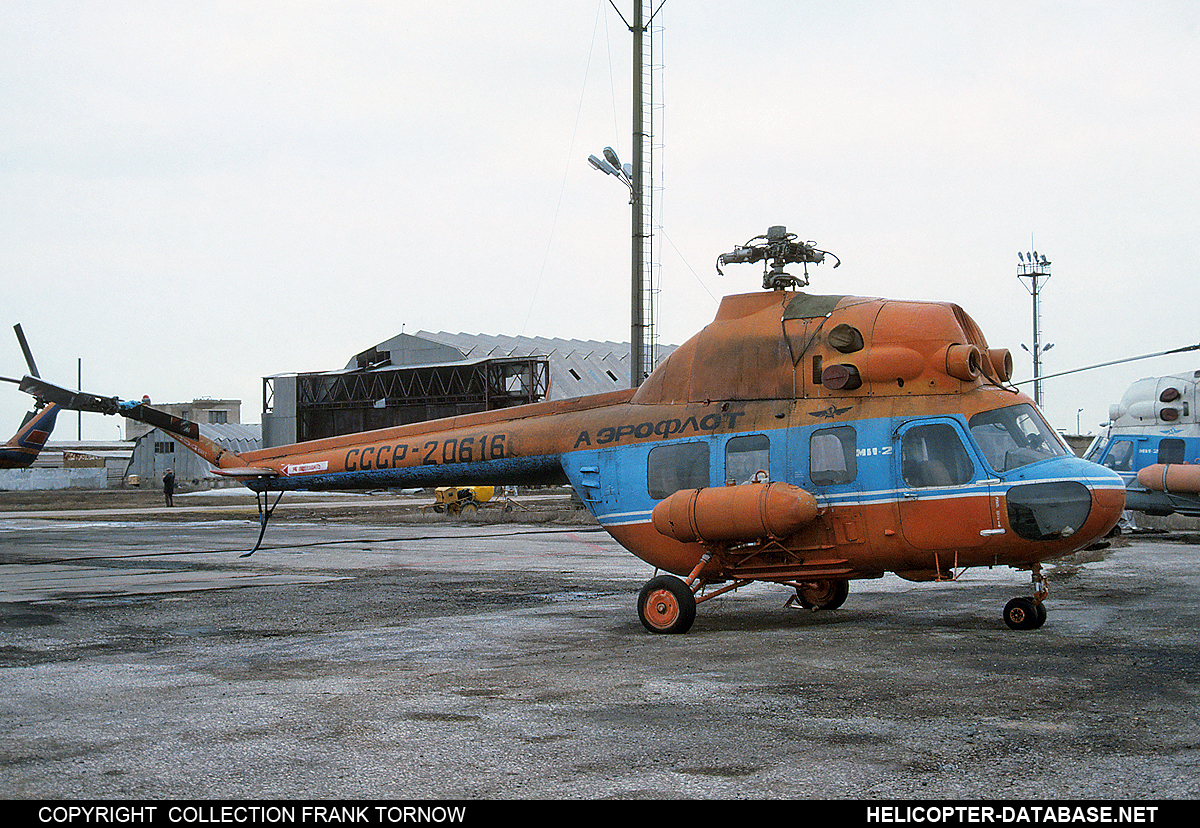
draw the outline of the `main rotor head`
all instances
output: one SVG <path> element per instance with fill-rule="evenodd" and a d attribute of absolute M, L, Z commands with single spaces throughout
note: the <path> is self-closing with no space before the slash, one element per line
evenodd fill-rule
<path fill-rule="evenodd" d="M 828 255 L 835 260 L 834 269 L 840 265 L 840 260 L 830 252 L 816 249 L 813 242 L 798 242 L 796 234 L 788 232 L 785 226 L 771 226 L 765 235 L 756 236 L 743 245 L 735 247 L 733 251 L 718 256 L 716 265 L 717 273 L 723 275 L 721 266 L 731 263 L 750 263 L 764 261 L 763 290 L 783 290 L 795 287 L 806 287 L 809 282 L 807 267 L 808 263 L 821 264 Z M 802 277 L 793 276 L 784 271 L 785 266 L 798 263 L 803 264 L 804 272 Z"/>

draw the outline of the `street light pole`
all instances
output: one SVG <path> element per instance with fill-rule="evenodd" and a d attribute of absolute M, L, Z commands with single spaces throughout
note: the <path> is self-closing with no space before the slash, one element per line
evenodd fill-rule
<path fill-rule="evenodd" d="M 643 86 L 641 79 L 643 60 L 643 6 L 641 0 L 634 0 L 632 33 L 633 37 L 633 92 L 632 99 L 633 153 L 631 191 L 632 224 L 631 231 L 631 344 L 630 375 L 631 387 L 639 387 L 645 374 L 645 321 L 643 317 L 644 298 L 643 255 L 643 138 Z"/>
<path fill-rule="evenodd" d="M 1033 348 L 1031 352 L 1033 364 L 1034 399 L 1037 406 L 1042 408 L 1041 359 L 1041 355 L 1052 347 L 1052 344 L 1042 347 L 1040 343 L 1040 321 L 1039 300 L 1041 288 L 1050 277 L 1050 262 L 1043 256 L 1034 251 L 1030 253 L 1019 253 L 1018 277 L 1024 285 L 1024 280 L 1028 279 L 1030 283 L 1026 288 L 1031 294 L 1033 302 Z M 1039 286 L 1039 277 L 1044 281 Z"/>
<path fill-rule="evenodd" d="M 622 165 L 610 147 L 604 150 L 605 161 L 591 155 L 588 159 L 592 166 L 621 180 L 630 189 L 631 221 L 631 324 L 630 385 L 636 389 L 654 368 L 655 316 L 655 294 L 652 269 L 654 260 L 652 218 L 653 172 L 649 168 L 653 152 L 645 143 L 653 137 L 653 71 L 647 64 L 647 45 L 653 50 L 653 38 L 649 27 L 665 0 L 659 3 L 658 9 L 650 13 L 651 0 L 634 0 L 632 22 L 628 22 L 613 3 L 613 7 L 633 34 L 632 133 L 632 164 Z"/>

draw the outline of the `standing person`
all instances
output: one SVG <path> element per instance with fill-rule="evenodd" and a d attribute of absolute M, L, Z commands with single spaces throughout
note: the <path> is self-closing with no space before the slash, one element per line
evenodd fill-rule
<path fill-rule="evenodd" d="M 169 508 L 173 506 L 173 496 L 175 484 L 175 477 L 172 470 L 168 470 L 164 475 L 163 480 L 163 488 L 166 504 Z"/>

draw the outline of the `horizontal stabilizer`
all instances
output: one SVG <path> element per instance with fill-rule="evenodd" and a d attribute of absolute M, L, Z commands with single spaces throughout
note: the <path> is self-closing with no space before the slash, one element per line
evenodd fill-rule
<path fill-rule="evenodd" d="M 268 468 L 244 467 L 232 467 L 230 468 L 213 468 L 212 472 L 219 475 L 238 478 L 273 478 L 279 476 L 279 471 Z"/>

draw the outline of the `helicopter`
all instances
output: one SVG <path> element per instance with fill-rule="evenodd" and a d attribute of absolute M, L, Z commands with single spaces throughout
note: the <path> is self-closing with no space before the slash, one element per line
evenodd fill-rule
<path fill-rule="evenodd" d="M 1108 422 L 1085 454 L 1086 458 L 1112 469 L 1127 482 L 1126 509 L 1154 516 L 1165 516 L 1177 513 L 1187 517 L 1200 517 L 1200 428 L 1196 408 L 1200 370 L 1192 373 L 1142 378 L 1131 384 L 1118 403 L 1110 406 Z M 1192 350 L 1195 346 L 1166 353 Z"/>
<path fill-rule="evenodd" d="M 26 414 L 17 433 L 0 447 L 0 469 L 18 469 L 27 468 L 33 464 L 39 455 L 53 430 L 60 407 L 41 398 L 37 398 L 34 410 Z M 40 376 L 20 324 L 16 324 L 14 328 L 31 374 L 35 378 Z M 20 384 L 19 380 L 0 376 L 1 380 Z"/>
<path fill-rule="evenodd" d="M 787 603 L 818 611 L 836 610 L 848 597 L 850 580 L 880 578 L 889 571 L 911 581 L 955 580 L 969 567 L 1005 565 L 1030 572 L 1033 595 L 1012 598 L 1002 612 L 1010 629 L 1036 629 L 1046 622 L 1044 561 L 1079 550 L 1110 532 L 1125 505 L 1125 482 L 1112 470 L 1076 457 L 1030 399 L 1010 384 L 1013 358 L 1006 348 L 990 348 L 979 326 L 957 304 L 807 293 L 808 267 L 836 257 L 777 225 L 717 258 L 717 266 L 763 262 L 763 292 L 725 296 L 712 322 L 673 352 L 637 388 L 470 414 L 242 453 L 225 450 L 203 436 L 198 426 L 140 403 L 70 391 L 27 376 L 20 386 L 66 408 L 122 415 L 161 428 L 212 464 L 214 473 L 238 479 L 257 494 L 259 510 L 258 550 L 272 513 L 285 492 L 455 485 L 474 480 L 495 485 L 570 484 L 601 525 L 619 544 L 660 571 L 639 592 L 636 611 L 651 633 L 686 633 L 694 624 L 698 605 L 757 581 L 778 584 L 793 592 Z M 802 264 L 802 277 L 785 271 Z"/>

